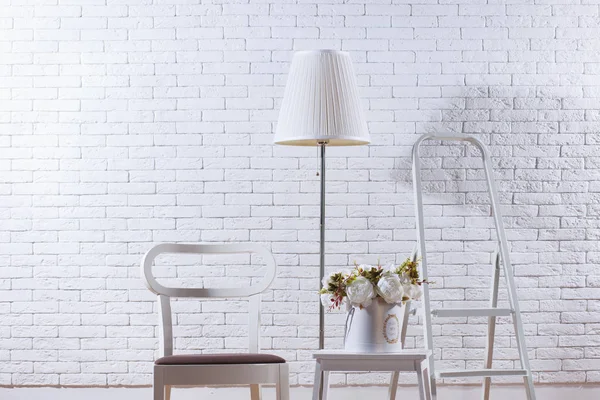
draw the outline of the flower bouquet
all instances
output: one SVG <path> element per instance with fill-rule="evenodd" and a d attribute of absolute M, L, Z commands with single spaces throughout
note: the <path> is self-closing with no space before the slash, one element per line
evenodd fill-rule
<path fill-rule="evenodd" d="M 422 295 L 421 285 L 426 282 L 420 280 L 418 270 L 418 262 L 408 259 L 399 266 L 391 265 L 386 266 L 376 265 L 356 265 L 352 270 L 336 272 L 323 279 L 323 287 L 320 291 L 322 304 L 330 310 L 339 309 L 344 304 L 348 312 L 344 342 L 345 349 L 350 351 L 367 352 L 393 352 L 402 349 L 401 334 L 405 319 L 407 303 L 411 300 L 419 300 Z"/>

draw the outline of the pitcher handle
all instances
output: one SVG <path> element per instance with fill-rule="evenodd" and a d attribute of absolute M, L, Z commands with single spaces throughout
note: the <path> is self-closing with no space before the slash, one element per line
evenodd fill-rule
<path fill-rule="evenodd" d="M 345 323 L 344 338 L 344 345 L 345 345 L 347 338 L 347 336 L 351 327 L 353 316 L 355 309 L 354 307 L 351 307 L 348 312 L 347 315 Z"/>

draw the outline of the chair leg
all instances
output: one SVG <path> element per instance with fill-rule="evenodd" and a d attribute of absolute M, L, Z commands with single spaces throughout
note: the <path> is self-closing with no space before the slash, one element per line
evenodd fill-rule
<path fill-rule="evenodd" d="M 276 400 L 290 400 L 289 387 L 289 370 L 287 364 L 281 364 L 279 368 L 279 374 L 278 381 L 276 387 Z"/>
<path fill-rule="evenodd" d="M 171 398 L 171 392 L 172 386 L 170 385 L 165 385 L 165 400 L 170 400 Z"/>
<path fill-rule="evenodd" d="M 251 395 L 251 400 L 261 400 L 261 386 L 258 384 L 252 384 L 250 385 Z"/>
<path fill-rule="evenodd" d="M 165 388 L 163 376 L 163 372 L 161 368 L 154 366 L 153 391 L 153 400 L 165 400 Z"/>

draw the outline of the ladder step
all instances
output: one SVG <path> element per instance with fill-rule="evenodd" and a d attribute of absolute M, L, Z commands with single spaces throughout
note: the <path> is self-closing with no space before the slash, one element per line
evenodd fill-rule
<path fill-rule="evenodd" d="M 478 370 L 459 370 L 439 371 L 438 370 L 436 374 L 438 378 L 450 378 L 473 377 L 483 377 L 506 376 L 527 376 L 528 374 L 527 370 L 521 369 L 480 369 Z"/>
<path fill-rule="evenodd" d="M 513 313 L 512 309 L 500 308 L 451 308 L 449 309 L 436 309 L 431 311 L 432 315 L 439 317 L 466 317 L 489 316 L 509 316 Z"/>

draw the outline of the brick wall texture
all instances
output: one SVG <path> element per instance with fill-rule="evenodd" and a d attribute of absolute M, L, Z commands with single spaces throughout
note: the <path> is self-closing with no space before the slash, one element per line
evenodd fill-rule
<path fill-rule="evenodd" d="M 487 143 L 493 156 L 536 382 L 549 383 L 600 382 L 600 218 L 600 8 L 595 0 L 454 1 L 450 0 L 313 1 L 87 0 L 0 0 L 0 385 L 148 385 L 158 342 L 155 297 L 143 287 L 139 274 L 140 257 L 153 243 L 247 241 L 265 244 L 275 255 L 280 268 L 272 290 L 264 296 L 262 345 L 292 361 L 292 384 L 312 383 L 311 349 L 317 347 L 318 205 L 317 149 L 272 146 L 272 137 L 293 50 L 330 48 L 351 52 L 373 143 L 369 145 L 328 150 L 328 269 L 336 269 L 356 262 L 400 262 L 411 252 L 415 239 L 409 149 L 419 135 L 436 131 L 472 135 Z M 426 217 L 433 305 L 487 304 L 494 238 L 480 162 L 473 148 L 435 144 L 425 147 Z M 176 347 L 181 350 L 231 351 L 245 346 L 244 302 L 176 302 Z M 435 354 L 443 367 L 478 367 L 484 351 L 485 318 L 434 320 Z M 160 272 L 164 278 L 186 284 L 218 285 L 247 282 L 261 270 L 243 266 L 253 260 L 242 256 L 224 259 L 164 259 Z M 498 368 L 517 365 L 517 353 L 511 325 L 501 319 L 497 343 Z M 341 346 L 344 313 L 328 314 L 327 346 Z M 335 384 L 384 383 L 382 374 L 335 375 Z M 419 321 L 415 318 L 410 329 L 409 346 L 421 344 Z"/>

